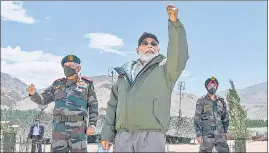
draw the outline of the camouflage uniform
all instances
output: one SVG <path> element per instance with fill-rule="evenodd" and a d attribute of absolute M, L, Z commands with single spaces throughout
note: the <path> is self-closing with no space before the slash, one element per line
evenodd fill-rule
<path fill-rule="evenodd" d="M 54 118 L 52 128 L 52 137 L 51 152 L 66 152 L 69 150 L 73 152 L 87 152 L 87 138 L 86 131 L 88 126 L 96 126 L 98 114 L 98 103 L 94 89 L 93 82 L 85 77 L 79 77 L 77 81 L 71 82 L 65 78 L 58 79 L 41 94 L 36 93 L 30 97 L 36 104 L 46 105 L 55 100 L 55 107 L 53 113 Z"/>
<path fill-rule="evenodd" d="M 210 100 L 210 98 L 208 94 L 207 95 L 202 97 L 197 101 L 194 120 L 195 129 L 197 137 L 202 136 L 203 141 L 201 145 L 200 146 L 200 152 L 212 152 L 213 147 L 215 146 L 215 149 L 219 152 L 229 152 L 229 148 L 225 138 L 225 134 L 227 133 L 229 124 L 229 118 L 227 108 L 224 99 L 217 96 L 215 96 L 215 101 Z"/>

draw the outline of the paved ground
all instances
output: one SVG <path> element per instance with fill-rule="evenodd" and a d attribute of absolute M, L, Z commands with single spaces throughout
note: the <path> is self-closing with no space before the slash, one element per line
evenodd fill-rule
<path fill-rule="evenodd" d="M 166 147 L 167 151 L 172 152 L 198 152 L 199 148 L 199 144 L 183 144 L 179 145 L 167 145 Z M 250 142 L 251 141 L 247 142 L 247 152 L 267 152 L 267 141 L 260 142 L 262 141 Z M 88 152 L 96 152 L 97 148 L 97 144 L 89 144 L 88 147 Z M 45 152 L 49 152 L 50 150 L 50 145 L 46 145 L 46 146 L 47 147 L 43 148 Z M 19 151 L 19 145 L 16 146 L 17 151 Z M 21 151 L 25 149 L 25 147 L 21 147 Z M 112 147 L 110 151 L 112 152 Z M 232 142 L 227 142 L 230 143 Z"/>

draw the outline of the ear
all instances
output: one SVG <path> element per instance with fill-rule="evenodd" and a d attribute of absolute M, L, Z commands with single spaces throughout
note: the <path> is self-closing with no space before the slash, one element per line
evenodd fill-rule
<path fill-rule="evenodd" d="M 139 48 L 136 48 L 136 51 L 139 56 Z"/>
<path fill-rule="evenodd" d="M 76 70 L 78 74 L 79 71 L 80 73 L 81 67 L 81 66 L 78 66 Z"/>

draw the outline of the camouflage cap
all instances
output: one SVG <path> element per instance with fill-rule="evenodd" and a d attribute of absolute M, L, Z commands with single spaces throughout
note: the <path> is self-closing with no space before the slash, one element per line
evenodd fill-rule
<path fill-rule="evenodd" d="M 77 56 L 73 55 L 68 55 L 64 57 L 61 62 L 62 68 L 63 66 L 66 62 L 73 62 L 79 64 L 82 62 L 80 60 Z"/>
<path fill-rule="evenodd" d="M 219 83 L 217 79 L 213 76 L 212 77 L 207 79 L 205 82 L 205 88 L 207 88 L 208 84 L 212 83 L 216 83 L 216 84 L 218 88 Z"/>

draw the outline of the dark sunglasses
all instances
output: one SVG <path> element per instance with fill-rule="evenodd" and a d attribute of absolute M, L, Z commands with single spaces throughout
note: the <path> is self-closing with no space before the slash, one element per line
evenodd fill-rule
<path fill-rule="evenodd" d="M 158 45 L 157 42 L 153 41 L 151 42 L 146 41 L 142 41 L 140 45 L 144 45 L 145 46 L 149 45 L 150 42 L 151 45 L 152 46 L 157 46 Z"/>

